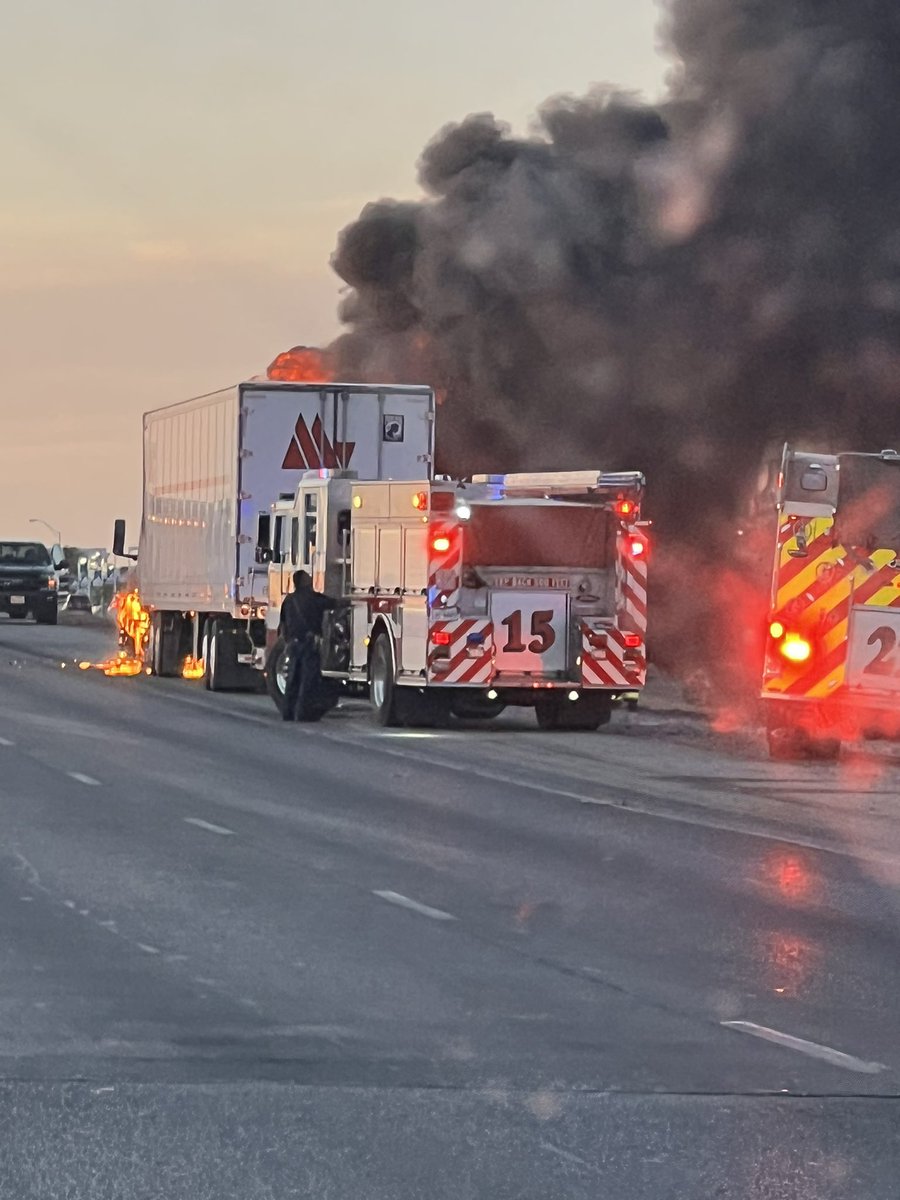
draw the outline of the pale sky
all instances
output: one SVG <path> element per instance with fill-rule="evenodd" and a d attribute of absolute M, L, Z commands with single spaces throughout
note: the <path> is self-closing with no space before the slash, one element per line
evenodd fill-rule
<path fill-rule="evenodd" d="M 338 283 L 327 264 L 338 232 L 370 198 L 416 195 L 415 164 L 424 143 L 442 124 L 487 109 L 523 131 L 538 104 L 554 92 L 582 92 L 594 82 L 612 82 L 656 97 L 667 65 L 656 53 L 654 0 L 458 0 L 440 5 L 411 0 L 26 0 L 1 5 L 0 36 L 5 66 L 0 81 L 0 358 L 4 375 L 0 448 L 0 535 L 45 536 L 28 518 L 41 517 L 60 529 L 67 544 L 108 545 L 114 516 L 125 515 L 136 540 L 140 501 L 141 412 L 251 376 L 289 345 L 325 341 L 335 334 Z"/>

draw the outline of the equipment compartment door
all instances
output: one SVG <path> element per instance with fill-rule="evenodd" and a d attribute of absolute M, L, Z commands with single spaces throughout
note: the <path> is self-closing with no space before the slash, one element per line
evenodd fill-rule
<path fill-rule="evenodd" d="M 568 594 L 556 592 L 516 592 L 496 591 L 492 593 L 491 608 L 495 647 L 495 668 L 498 673 L 545 675 L 565 672 L 567 665 Z"/>
<path fill-rule="evenodd" d="M 900 691 L 900 609 L 859 606 L 852 609 L 847 676 L 848 686 L 875 691 Z"/>

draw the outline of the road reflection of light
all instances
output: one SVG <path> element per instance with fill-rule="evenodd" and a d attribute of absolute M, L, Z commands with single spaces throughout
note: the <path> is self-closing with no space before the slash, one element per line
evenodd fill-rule
<path fill-rule="evenodd" d="M 796 999 L 809 992 L 820 974 L 823 957 L 823 946 L 804 936 L 782 930 L 768 930 L 757 935 L 753 953 L 762 971 L 762 979 L 766 988 L 782 998 Z"/>
<path fill-rule="evenodd" d="M 789 850 L 784 847 L 776 847 L 766 853 L 762 866 L 762 882 L 769 889 L 773 889 L 780 897 L 797 905 L 818 899 L 822 889 L 822 878 L 811 864 L 809 856 L 798 850 Z"/>

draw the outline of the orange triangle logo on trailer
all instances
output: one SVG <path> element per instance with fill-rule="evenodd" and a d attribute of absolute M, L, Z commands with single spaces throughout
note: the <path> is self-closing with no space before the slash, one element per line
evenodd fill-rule
<path fill-rule="evenodd" d="M 347 469 L 356 443 L 335 441 L 333 445 L 324 432 L 320 416 L 316 416 L 310 430 L 304 418 L 301 414 L 298 418 L 292 438 L 283 460 L 282 469 L 289 470 Z"/>

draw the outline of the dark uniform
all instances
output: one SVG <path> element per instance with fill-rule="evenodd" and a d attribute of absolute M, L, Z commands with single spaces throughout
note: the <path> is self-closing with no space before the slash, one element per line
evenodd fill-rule
<path fill-rule="evenodd" d="M 322 620 L 325 612 L 336 609 L 338 601 L 314 590 L 310 576 L 302 570 L 294 574 L 294 590 L 283 599 L 281 609 L 280 632 L 286 643 L 290 658 L 282 716 L 285 721 L 294 721 L 315 696 L 320 683 L 321 669 L 318 641 L 322 631 Z"/>

